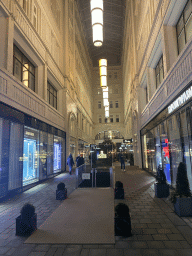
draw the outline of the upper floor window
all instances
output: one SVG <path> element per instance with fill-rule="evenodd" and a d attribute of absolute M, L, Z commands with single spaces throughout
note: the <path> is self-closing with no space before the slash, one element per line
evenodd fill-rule
<path fill-rule="evenodd" d="M 98 101 L 98 109 L 101 109 L 101 101 Z"/>
<path fill-rule="evenodd" d="M 102 119 L 100 115 L 99 118 L 99 123 L 102 123 Z"/>
<path fill-rule="evenodd" d="M 113 115 L 110 115 L 110 122 L 113 122 Z"/>
<path fill-rule="evenodd" d="M 115 101 L 115 107 L 118 108 L 119 106 L 119 102 L 117 101 Z"/>
<path fill-rule="evenodd" d="M 110 101 L 110 108 L 113 108 L 113 101 Z"/>
<path fill-rule="evenodd" d="M 156 84 L 156 89 L 162 82 L 164 77 L 164 73 L 163 60 L 163 55 L 162 55 L 158 63 L 157 64 L 156 68 L 155 68 Z"/>
<path fill-rule="evenodd" d="M 185 45 L 189 40 L 192 34 L 192 1 L 190 0 L 189 0 L 186 5 L 180 17 L 176 26 L 177 34 L 178 49 L 178 53 L 180 53 L 184 47 Z"/>
<path fill-rule="evenodd" d="M 14 44 L 13 51 L 13 75 L 19 79 L 22 82 L 29 88 L 34 91 L 35 91 L 35 67 L 25 56 Z"/>
<path fill-rule="evenodd" d="M 105 118 L 105 123 L 109 122 L 108 121 L 108 118 Z"/>
<path fill-rule="evenodd" d="M 116 115 L 116 122 L 119 122 L 119 115 Z"/>
<path fill-rule="evenodd" d="M 114 72 L 114 78 L 117 79 L 117 72 Z"/>
<path fill-rule="evenodd" d="M 57 91 L 48 81 L 47 83 L 47 102 L 52 106 L 57 109 Z"/>

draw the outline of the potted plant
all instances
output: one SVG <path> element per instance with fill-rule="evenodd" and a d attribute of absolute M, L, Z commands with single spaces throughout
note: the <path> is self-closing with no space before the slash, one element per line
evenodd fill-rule
<path fill-rule="evenodd" d="M 115 188 L 114 193 L 115 191 L 115 199 L 124 199 L 124 194 L 123 183 L 120 181 L 116 181 Z"/>
<path fill-rule="evenodd" d="M 124 236 L 128 237 L 132 235 L 131 230 L 131 218 L 129 212 L 129 208 L 126 204 L 122 203 L 119 203 L 115 208 L 115 235 L 118 236 Z"/>
<path fill-rule="evenodd" d="M 178 167 L 176 182 L 176 189 L 174 193 L 172 194 L 171 199 L 174 204 L 174 209 L 177 214 L 181 217 L 185 217 L 192 216 L 192 198 L 188 180 L 187 173 L 186 164 L 182 162 L 181 161 Z"/>
<path fill-rule="evenodd" d="M 65 188 L 65 184 L 62 182 L 61 182 L 57 185 L 56 196 L 56 200 L 65 200 L 67 197 L 67 189 Z"/>
<path fill-rule="evenodd" d="M 21 236 L 28 236 L 32 234 L 37 228 L 37 215 L 35 212 L 35 208 L 32 204 L 28 203 L 24 204 L 20 212 L 22 214 L 16 218 L 16 235 Z"/>
<path fill-rule="evenodd" d="M 154 184 L 155 190 L 155 196 L 159 198 L 165 198 L 169 196 L 169 185 L 167 184 L 166 177 L 164 171 L 160 165 L 158 167 L 156 178 L 156 183 Z"/>

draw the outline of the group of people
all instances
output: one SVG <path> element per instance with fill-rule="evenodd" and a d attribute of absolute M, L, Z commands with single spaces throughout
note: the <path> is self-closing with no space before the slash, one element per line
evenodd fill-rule
<path fill-rule="evenodd" d="M 70 154 L 67 159 L 67 164 L 69 167 L 69 173 L 71 176 L 72 172 L 72 169 L 74 165 L 74 162 L 72 154 Z M 79 154 L 76 159 L 76 167 L 78 167 L 83 164 L 84 164 L 84 160 L 83 156 Z"/>

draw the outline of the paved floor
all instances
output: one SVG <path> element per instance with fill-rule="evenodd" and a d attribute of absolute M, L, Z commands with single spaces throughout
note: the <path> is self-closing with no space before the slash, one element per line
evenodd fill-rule
<path fill-rule="evenodd" d="M 155 198 L 153 189 L 155 180 L 152 176 L 142 170 L 127 166 L 125 173 L 120 170 L 119 164 L 115 164 L 115 179 L 123 181 L 125 192 L 125 200 L 115 200 L 115 205 L 122 201 L 129 206 L 131 215 L 133 236 L 128 238 L 116 237 L 116 241 L 114 245 L 88 245 L 70 245 L 66 244 L 60 245 L 50 245 L 24 244 L 25 238 L 15 236 L 15 219 L 19 214 L 21 207 L 25 202 L 29 202 L 35 205 L 38 218 L 38 228 L 62 202 L 55 200 L 55 192 L 57 184 L 61 181 L 65 182 L 69 195 L 75 188 L 75 175 L 62 174 L 35 187 L 9 200 L 0 204 L 0 255 L 29 256 L 97 256 L 150 255 L 192 255 L 192 218 L 180 218 L 174 213 L 172 203 L 167 199 L 161 199 Z"/>

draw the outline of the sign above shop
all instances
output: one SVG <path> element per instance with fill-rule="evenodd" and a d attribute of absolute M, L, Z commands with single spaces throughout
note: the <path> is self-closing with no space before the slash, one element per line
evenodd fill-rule
<path fill-rule="evenodd" d="M 173 112 L 174 110 L 178 108 L 191 98 L 192 98 L 192 86 L 188 89 L 180 96 L 169 106 L 168 107 L 168 112 L 169 114 Z"/>
<path fill-rule="evenodd" d="M 132 143 L 132 139 L 125 139 L 124 138 L 123 143 Z"/>

